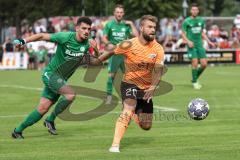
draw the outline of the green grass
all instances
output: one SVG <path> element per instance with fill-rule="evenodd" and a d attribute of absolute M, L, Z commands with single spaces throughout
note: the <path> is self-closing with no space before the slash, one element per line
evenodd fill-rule
<path fill-rule="evenodd" d="M 42 124 L 42 120 L 33 126 L 26 129 L 24 133 L 25 140 L 13 140 L 10 136 L 11 131 L 24 119 L 24 115 L 28 114 L 37 105 L 41 92 L 33 88 L 40 88 L 43 86 L 40 80 L 41 73 L 37 71 L 0 71 L 0 160 L 89 160 L 158 160 L 235 160 L 240 159 L 240 140 L 239 136 L 240 130 L 240 66 L 227 66 L 209 67 L 203 75 L 200 80 L 203 85 L 202 90 L 193 90 L 190 83 L 190 68 L 186 66 L 170 67 L 168 72 L 163 79 L 172 84 L 174 88 L 170 93 L 154 98 L 154 104 L 158 106 L 177 109 L 179 111 L 173 112 L 168 112 L 155 109 L 154 121 L 152 129 L 146 132 L 137 127 L 134 123 L 131 123 L 123 140 L 121 146 L 121 154 L 116 154 L 108 153 L 108 149 L 112 141 L 115 122 L 121 109 L 120 104 L 110 113 L 98 118 L 87 121 L 77 121 L 73 122 L 56 119 L 59 136 L 50 136 Z M 211 111 L 209 116 L 204 121 L 197 121 L 189 120 L 186 115 L 186 107 L 190 100 L 197 97 L 205 98 L 209 103 Z M 79 69 L 69 81 L 70 84 L 93 88 L 104 91 L 107 74 L 106 69 L 99 75 L 95 83 L 83 83 L 84 69 Z M 72 107 L 71 111 L 75 113 L 91 110 L 101 103 L 101 100 L 95 100 L 85 97 L 78 96 Z M 28 88 L 16 88 L 20 86 Z"/>

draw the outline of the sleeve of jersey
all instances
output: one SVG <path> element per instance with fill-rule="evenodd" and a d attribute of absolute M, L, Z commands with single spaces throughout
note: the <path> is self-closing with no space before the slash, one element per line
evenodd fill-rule
<path fill-rule="evenodd" d="M 182 25 L 182 29 L 185 33 L 187 30 L 187 24 L 186 20 L 185 20 Z"/>
<path fill-rule="evenodd" d="M 120 43 L 119 43 L 114 50 L 114 54 L 118 54 L 127 55 L 128 52 L 130 51 L 131 45 L 130 41 L 124 41 Z"/>
<path fill-rule="evenodd" d="M 68 32 L 57 32 L 59 33 L 54 33 L 50 35 L 50 41 L 52 42 L 56 42 L 60 44 L 62 44 L 68 40 L 70 33 Z"/>
<path fill-rule="evenodd" d="M 206 28 L 206 24 L 204 18 L 203 20 L 203 26 L 202 26 L 204 30 Z"/>

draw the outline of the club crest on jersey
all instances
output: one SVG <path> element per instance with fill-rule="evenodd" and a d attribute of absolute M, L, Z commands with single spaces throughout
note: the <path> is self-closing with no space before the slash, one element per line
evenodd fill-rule
<path fill-rule="evenodd" d="M 124 32 L 127 30 L 125 28 L 121 28 L 121 31 Z"/>
<path fill-rule="evenodd" d="M 80 51 L 83 52 L 85 51 L 85 48 L 84 47 L 80 47 Z"/>
<path fill-rule="evenodd" d="M 154 59 L 156 56 L 156 54 L 154 53 L 152 53 L 148 55 L 149 58 Z"/>

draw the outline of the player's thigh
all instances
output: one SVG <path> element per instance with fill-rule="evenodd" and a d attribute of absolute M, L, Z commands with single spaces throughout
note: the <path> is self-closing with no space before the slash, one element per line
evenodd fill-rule
<path fill-rule="evenodd" d="M 64 95 L 67 99 L 72 101 L 73 100 L 75 99 L 75 93 L 72 87 L 68 86 L 66 82 L 60 75 L 51 73 L 52 72 L 45 72 L 42 77 L 43 83 L 44 81 L 45 87 L 42 96 L 52 100 L 57 101 L 60 95 Z"/>
<path fill-rule="evenodd" d="M 206 50 L 202 47 L 201 46 L 197 48 L 197 54 L 199 59 L 206 59 L 207 58 L 206 54 Z"/>
<path fill-rule="evenodd" d="M 128 108 L 132 110 L 135 110 L 137 102 L 137 87 L 135 85 L 124 82 L 122 82 L 121 85 L 121 92 L 122 100 L 124 108 Z"/>
<path fill-rule="evenodd" d="M 61 88 L 66 85 L 67 85 L 67 83 L 65 79 L 60 75 L 59 74 L 46 71 L 47 72 L 44 72 L 42 76 L 42 80 L 46 87 L 53 92 L 57 94 L 61 94 L 60 92 L 60 88 Z"/>
<path fill-rule="evenodd" d="M 68 86 L 69 85 L 65 85 L 61 87 L 58 92 L 60 93 L 58 94 L 64 95 L 68 100 L 73 101 L 75 98 L 76 94 L 72 87 Z"/>
<path fill-rule="evenodd" d="M 42 92 L 42 93 L 41 97 L 49 100 L 54 103 L 57 101 L 60 96 L 61 95 L 57 93 L 52 91 L 48 86 L 45 86 Z"/>
<path fill-rule="evenodd" d="M 150 130 L 152 126 L 153 114 L 154 113 L 139 113 L 138 115 L 139 121 L 139 125 L 142 129 L 146 130 Z"/>
<path fill-rule="evenodd" d="M 188 57 L 191 61 L 193 59 L 197 59 L 198 57 L 197 53 L 197 49 L 195 48 L 188 48 L 188 54 L 187 52 L 188 56 Z"/>
<path fill-rule="evenodd" d="M 145 130 L 149 130 L 150 129 L 152 125 L 153 115 L 153 101 L 151 100 L 150 99 L 149 104 L 146 100 L 140 99 L 137 100 L 137 105 L 135 110 L 135 114 L 137 114 L 139 119 L 139 124 L 141 128 Z"/>

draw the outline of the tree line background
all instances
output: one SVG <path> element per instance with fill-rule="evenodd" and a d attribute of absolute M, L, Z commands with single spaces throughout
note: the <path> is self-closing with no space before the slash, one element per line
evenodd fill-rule
<path fill-rule="evenodd" d="M 79 16 L 83 14 L 87 16 L 107 16 L 112 15 L 113 9 L 116 4 L 122 4 L 125 6 L 126 18 L 133 20 L 140 17 L 145 14 L 151 14 L 157 16 L 158 18 L 169 17 L 178 17 L 183 15 L 182 0 L 111 0 L 47 0 L 0 0 L 0 34 L 3 27 L 11 26 L 15 26 L 17 29 L 17 36 L 21 36 L 21 24 L 23 20 L 27 20 L 27 22 L 31 25 L 39 18 L 47 18 L 54 16 Z M 187 0 L 189 5 L 194 2 L 199 4 L 202 16 L 235 16 L 236 14 L 240 14 L 239 8 L 240 4 L 240 0 Z"/>

